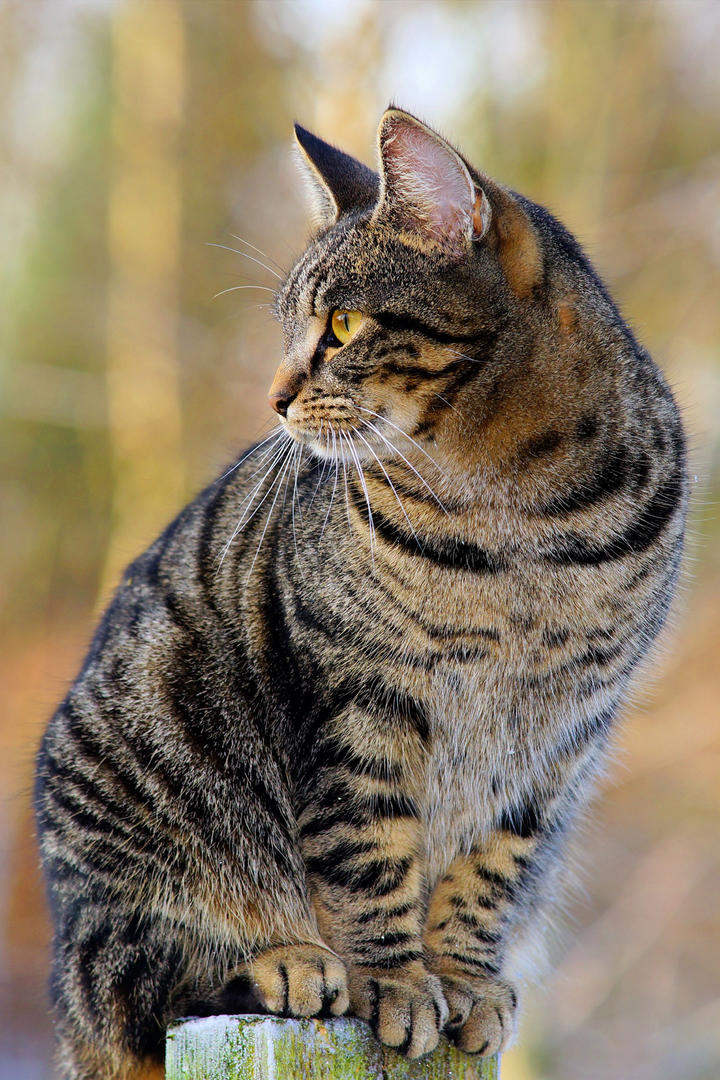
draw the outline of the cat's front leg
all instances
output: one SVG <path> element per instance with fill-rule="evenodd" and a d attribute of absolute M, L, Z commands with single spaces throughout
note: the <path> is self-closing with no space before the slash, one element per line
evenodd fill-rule
<path fill-rule="evenodd" d="M 523 837 L 508 831 L 498 830 L 481 846 L 453 861 L 433 892 L 429 905 L 425 938 L 431 969 L 441 978 L 449 1009 L 447 1034 L 465 1052 L 487 1055 L 498 1053 L 506 1048 L 514 1034 L 517 1003 L 517 990 L 503 975 L 509 933 L 524 893 L 529 887 L 529 877 L 538 846 L 537 836 Z"/>
<path fill-rule="evenodd" d="M 310 895 L 322 935 L 348 964 L 351 1013 L 369 1021 L 380 1041 L 413 1058 L 433 1050 L 448 1016 L 440 979 L 425 966 L 423 941 L 425 874 L 421 825 L 413 793 L 414 777 L 412 746 L 390 750 L 379 737 L 350 745 L 352 726 L 323 741 L 322 766 L 316 774 L 313 794 L 300 818 L 303 856 L 307 867 Z"/>

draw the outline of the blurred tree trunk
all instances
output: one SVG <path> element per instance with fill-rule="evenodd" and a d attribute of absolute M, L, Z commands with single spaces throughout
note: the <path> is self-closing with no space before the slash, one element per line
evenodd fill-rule
<path fill-rule="evenodd" d="M 112 530 L 102 583 L 102 599 L 114 585 L 124 565 L 179 508 L 185 493 L 181 430 L 182 422 L 177 360 L 178 280 L 182 203 L 182 189 L 178 155 L 178 138 L 182 122 L 184 74 L 184 24 L 176 0 L 129 0 L 114 10 L 112 23 L 113 91 L 112 117 L 113 161 L 110 182 L 107 235 L 110 258 L 107 328 L 107 382 L 109 427 L 115 477 Z"/>

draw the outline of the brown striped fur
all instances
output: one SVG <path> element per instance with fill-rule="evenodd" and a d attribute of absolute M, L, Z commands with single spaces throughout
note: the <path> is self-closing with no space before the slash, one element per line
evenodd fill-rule
<path fill-rule="evenodd" d="M 663 625 L 678 574 L 687 494 L 683 430 L 673 398 L 657 368 L 633 336 L 575 240 L 545 210 L 475 171 L 449 144 L 408 114 L 391 108 L 380 123 L 380 176 L 299 128 L 297 141 L 315 199 L 318 230 L 278 291 L 276 310 L 285 335 L 284 359 L 271 389 L 281 428 L 195 499 L 127 572 L 98 630 L 83 669 L 48 727 L 38 759 L 37 815 L 55 926 L 53 990 L 65 1080 L 131 1080 L 161 1051 L 164 1024 L 178 1014 L 257 1009 L 294 1015 L 354 1013 L 369 1020 L 380 1039 L 413 1057 L 432 1049 L 442 1028 L 466 1050 L 484 1055 L 506 1047 L 515 1026 L 517 957 L 552 898 L 568 835 L 589 797 L 630 680 Z M 363 313 L 361 329 L 342 347 L 329 326 L 335 307 Z"/>

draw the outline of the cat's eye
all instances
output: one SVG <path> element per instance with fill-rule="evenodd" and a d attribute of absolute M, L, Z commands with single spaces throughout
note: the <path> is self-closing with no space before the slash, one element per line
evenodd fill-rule
<path fill-rule="evenodd" d="M 344 345 L 356 334 L 360 327 L 363 319 L 362 312 L 344 309 L 336 309 L 332 312 L 331 319 L 331 325 L 332 331 L 339 342 Z"/>

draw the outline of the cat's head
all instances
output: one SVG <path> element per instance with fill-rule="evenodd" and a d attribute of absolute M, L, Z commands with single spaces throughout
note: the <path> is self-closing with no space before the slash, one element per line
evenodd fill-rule
<path fill-rule="evenodd" d="M 522 360 L 530 356 L 544 316 L 543 291 L 547 292 L 544 246 L 529 203 L 474 170 L 449 143 L 410 114 L 391 107 L 383 116 L 378 132 L 379 174 L 298 126 L 296 132 L 299 154 L 312 197 L 317 231 L 277 293 L 276 312 L 284 331 L 284 355 L 270 391 L 270 400 L 290 433 L 322 455 L 335 456 L 350 437 L 360 458 L 387 458 L 418 444 L 431 444 L 437 458 L 463 452 L 503 397 L 505 383 L 517 381 Z"/>

